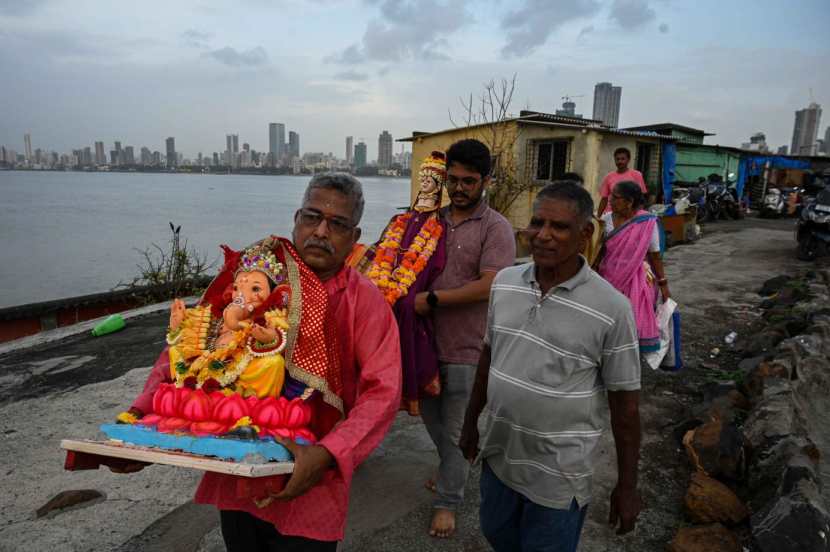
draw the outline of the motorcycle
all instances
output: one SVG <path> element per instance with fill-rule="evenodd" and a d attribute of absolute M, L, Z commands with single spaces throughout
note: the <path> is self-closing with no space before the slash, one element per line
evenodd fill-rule
<path fill-rule="evenodd" d="M 797 223 L 796 236 L 798 244 L 797 255 L 798 259 L 806 261 L 812 261 L 821 256 L 826 256 L 830 251 L 830 188 L 825 187 L 815 198 L 809 198 L 801 210 L 800 217 Z"/>

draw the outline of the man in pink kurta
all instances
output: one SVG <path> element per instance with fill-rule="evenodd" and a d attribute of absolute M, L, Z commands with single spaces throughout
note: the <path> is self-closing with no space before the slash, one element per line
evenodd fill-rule
<path fill-rule="evenodd" d="M 620 182 L 625 181 L 632 181 L 638 184 L 646 198 L 648 197 L 648 190 L 642 174 L 635 169 L 629 169 L 629 165 L 631 158 L 631 152 L 627 148 L 621 147 L 614 150 L 614 161 L 616 166 L 616 170 L 609 173 L 605 176 L 601 184 L 600 191 L 600 199 L 597 216 L 600 217 L 611 210 L 609 202 L 609 197 L 615 185 Z"/>
<path fill-rule="evenodd" d="M 364 204 L 359 182 L 348 175 L 330 174 L 315 177 L 309 185 L 301 208 L 296 212 L 293 242 L 300 256 L 322 282 L 328 296 L 329 312 L 336 324 L 343 388 L 342 396 L 345 418 L 315 445 L 290 447 L 295 457 L 295 470 L 285 487 L 267 507 L 259 508 L 252 499 L 237 498 L 237 478 L 213 473 L 205 474 L 196 494 L 196 502 L 216 505 L 220 509 L 223 535 L 228 550 L 336 550 L 336 544 L 344 535 L 350 486 L 354 470 L 379 444 L 390 427 L 400 403 L 401 389 L 401 366 L 398 329 L 392 312 L 381 294 L 371 282 L 343 262 L 360 236 L 359 222 Z M 132 406 L 143 412 L 151 411 L 152 393 L 170 374 L 167 355 L 163 353 L 155 366 L 142 393 Z"/>

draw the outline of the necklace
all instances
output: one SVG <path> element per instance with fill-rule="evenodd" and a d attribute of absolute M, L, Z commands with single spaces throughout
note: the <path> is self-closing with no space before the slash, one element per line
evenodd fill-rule
<path fill-rule="evenodd" d="M 436 213 L 431 215 L 423 225 L 404 254 L 399 256 L 402 240 L 408 224 L 414 215 L 411 211 L 396 217 L 386 230 L 379 244 L 373 261 L 366 275 L 381 291 L 389 304 L 393 306 L 399 298 L 406 295 L 409 289 L 426 266 L 436 247 L 443 230 Z"/>

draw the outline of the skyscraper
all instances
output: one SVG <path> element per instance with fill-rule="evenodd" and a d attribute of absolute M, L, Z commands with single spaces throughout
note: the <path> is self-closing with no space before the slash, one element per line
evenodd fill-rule
<path fill-rule="evenodd" d="M 354 141 L 353 136 L 347 136 L 346 139 L 346 162 L 349 166 L 353 163 L 354 153 L 354 144 L 353 146 Z"/>
<path fill-rule="evenodd" d="M 602 121 L 606 125 L 613 128 L 618 128 L 621 97 L 621 87 L 617 86 L 612 86 L 611 82 L 602 82 L 595 85 L 593 109 L 593 119 Z"/>
<path fill-rule="evenodd" d="M 393 159 L 392 156 L 392 145 L 393 139 L 391 134 L 386 129 L 379 135 L 378 144 L 378 168 L 391 168 Z"/>
<path fill-rule="evenodd" d="M 295 158 L 300 156 L 300 137 L 298 133 L 290 130 L 289 134 L 288 153 L 288 157 Z"/>
<path fill-rule="evenodd" d="M 792 142 L 790 150 L 791 155 L 816 155 L 816 143 L 822 110 L 820 105 L 812 101 L 807 108 L 795 112 L 795 119 Z"/>
<path fill-rule="evenodd" d="M 824 153 L 830 154 L 830 127 L 829 125 L 826 129 L 824 136 Z"/>
<path fill-rule="evenodd" d="M 98 165 L 104 165 L 107 163 L 106 154 L 104 147 L 104 143 L 101 141 L 95 141 L 95 163 Z"/>
<path fill-rule="evenodd" d="M 27 132 L 24 136 L 25 157 L 26 161 L 32 161 L 33 154 L 31 140 L 31 135 Z"/>
<path fill-rule="evenodd" d="M 124 150 L 123 159 L 122 158 L 123 164 L 130 165 L 134 165 L 135 163 L 134 150 L 133 146 L 126 146 Z"/>
<path fill-rule="evenodd" d="M 367 164 L 367 147 L 365 143 L 361 141 L 354 148 L 354 165 L 356 169 L 364 168 Z"/>
<path fill-rule="evenodd" d="M 140 160 L 141 164 L 146 166 L 152 164 L 152 154 L 148 147 L 142 147 L 140 151 Z"/>
<path fill-rule="evenodd" d="M 174 137 L 168 137 L 166 140 L 166 163 L 168 168 L 174 168 L 178 165 L 177 155 L 175 147 L 175 141 Z"/>
<path fill-rule="evenodd" d="M 272 166 L 278 166 L 281 162 L 283 156 L 286 152 L 285 141 L 285 125 L 281 123 L 269 123 L 269 155 Z"/>

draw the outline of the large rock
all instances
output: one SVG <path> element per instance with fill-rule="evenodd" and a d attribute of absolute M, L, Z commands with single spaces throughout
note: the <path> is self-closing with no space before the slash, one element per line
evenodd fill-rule
<path fill-rule="evenodd" d="M 792 491 L 769 503 L 767 507 L 754 514 L 751 519 L 753 545 L 760 552 L 825 552 L 830 549 L 830 518 L 816 485 L 810 479 L 800 479 Z"/>
<path fill-rule="evenodd" d="M 789 493 L 802 478 L 818 483 L 817 468 L 820 457 L 819 450 L 811 440 L 805 436 L 790 435 L 770 441 L 763 449 L 755 450 L 748 468 L 747 486 L 749 507 L 754 511 L 760 510 L 783 493 Z"/>
<path fill-rule="evenodd" d="M 91 506 L 106 499 L 105 495 L 99 491 L 92 489 L 75 490 L 63 491 L 59 493 L 45 504 L 36 510 L 35 515 L 37 518 L 48 517 L 52 517 L 71 509 Z"/>
<path fill-rule="evenodd" d="M 766 387 L 760 401 L 751 411 L 743 427 L 743 432 L 747 443 L 754 452 L 762 451 L 779 440 L 794 434 L 799 435 L 806 435 L 804 418 L 797 406 L 796 399 L 789 381 L 783 380 L 772 380 L 766 382 Z"/>
<path fill-rule="evenodd" d="M 743 353 L 744 357 L 751 357 L 760 356 L 774 351 L 777 345 L 789 336 L 785 330 L 774 328 L 768 328 L 753 336 L 745 347 Z"/>
<path fill-rule="evenodd" d="M 720 524 L 716 523 L 707 526 L 681 528 L 667 547 L 667 552 L 741 552 L 740 542 L 737 536 Z"/>
<path fill-rule="evenodd" d="M 723 477 L 735 480 L 741 478 L 745 469 L 745 451 L 743 434 L 734 424 L 716 417 L 690 431 L 684 436 L 683 443 L 691 462 L 695 469 L 703 472 L 714 477 Z"/>
<path fill-rule="evenodd" d="M 757 294 L 765 297 L 773 295 L 781 291 L 786 284 L 792 280 L 792 277 L 788 275 L 779 275 L 779 276 L 766 280 Z"/>
<path fill-rule="evenodd" d="M 775 360 L 763 361 L 753 369 L 744 377 L 743 388 L 751 399 L 755 400 L 765 394 L 764 389 L 770 384 L 769 380 L 774 379 L 780 379 L 788 385 L 791 377 L 793 363 L 788 359 L 782 359 L 776 358 Z"/>
<path fill-rule="evenodd" d="M 746 507 L 733 491 L 720 482 L 699 472 L 693 472 L 684 502 L 685 506 L 690 519 L 696 523 L 708 523 L 717 522 L 729 525 L 737 525 L 748 517 L 749 513 Z"/>

